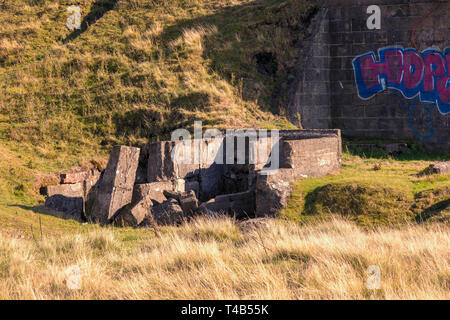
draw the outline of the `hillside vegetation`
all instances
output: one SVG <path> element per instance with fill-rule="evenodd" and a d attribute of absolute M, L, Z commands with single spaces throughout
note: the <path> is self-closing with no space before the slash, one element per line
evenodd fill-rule
<path fill-rule="evenodd" d="M 119 143 L 135 143 L 149 138 L 168 137 L 173 130 L 181 127 L 190 128 L 195 120 L 202 120 L 205 126 L 232 127 L 293 127 L 284 119 L 283 100 L 289 68 L 293 65 L 298 46 L 314 8 L 310 2 L 305 0 L 270 1 L 266 0 L 173 0 L 107 0 L 59 1 L 37 0 L 0 0 L 0 102 L 2 139 L 38 146 L 46 146 L 42 156 L 53 157 L 55 149 L 70 152 L 90 145 Z M 70 32 L 66 25 L 68 5 L 78 4 L 82 11 L 82 29 Z"/>

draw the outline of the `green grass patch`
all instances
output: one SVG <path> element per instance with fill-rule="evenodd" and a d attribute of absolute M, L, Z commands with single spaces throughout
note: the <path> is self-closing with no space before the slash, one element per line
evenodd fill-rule
<path fill-rule="evenodd" d="M 344 153 L 344 166 L 338 174 L 320 178 L 298 180 L 292 184 L 293 192 L 289 200 L 288 207 L 279 213 L 281 218 L 305 223 L 321 221 L 336 215 L 344 216 L 365 226 L 391 225 L 407 222 L 441 221 L 447 221 L 448 209 L 450 198 L 450 175 L 418 176 L 420 172 L 432 162 L 421 160 L 406 160 L 400 161 L 388 156 L 384 158 L 365 158 L 349 153 Z"/>

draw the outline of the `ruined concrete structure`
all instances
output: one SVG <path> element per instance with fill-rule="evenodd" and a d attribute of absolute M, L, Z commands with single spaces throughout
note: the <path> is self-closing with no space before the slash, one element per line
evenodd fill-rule
<path fill-rule="evenodd" d="M 196 214 L 226 213 L 240 218 L 260 216 L 272 216 L 285 206 L 291 191 L 290 183 L 297 178 L 318 177 L 323 176 L 340 168 L 342 147 L 340 130 L 296 130 L 279 132 L 279 137 L 263 135 L 256 131 L 252 134 L 228 136 L 202 140 L 170 141 L 151 143 L 141 149 L 116 145 L 113 149 L 107 166 L 100 178 L 98 172 L 69 174 L 62 175 L 62 184 L 48 187 L 46 206 L 53 209 L 66 212 L 76 218 L 86 215 L 90 220 L 104 224 L 115 222 L 121 225 L 133 226 L 155 224 L 173 224 Z M 179 159 L 195 159 L 199 161 L 179 161 Z M 268 168 L 278 162 L 280 167 Z M 238 153 L 238 149 L 246 151 Z"/>
<path fill-rule="evenodd" d="M 420 143 L 433 150 L 450 154 L 450 27 L 449 22 L 450 0 L 331 0 L 319 1 L 320 8 L 307 31 L 309 35 L 302 44 L 298 59 L 297 68 L 293 74 L 295 79 L 290 86 L 288 113 L 290 120 L 298 125 L 299 114 L 303 128 L 339 128 L 347 137 L 372 137 L 394 139 L 408 138 Z M 368 19 L 375 13 L 368 8 L 374 5 L 379 7 L 380 29 L 368 29 Z"/>

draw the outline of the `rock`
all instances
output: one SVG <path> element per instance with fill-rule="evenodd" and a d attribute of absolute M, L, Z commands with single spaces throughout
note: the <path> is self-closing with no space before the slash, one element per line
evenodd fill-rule
<path fill-rule="evenodd" d="M 180 195 L 183 193 L 171 190 L 164 190 L 163 193 L 167 200 L 169 200 L 173 199 L 177 201 L 181 200 L 180 199 Z"/>
<path fill-rule="evenodd" d="M 147 197 L 159 203 L 165 202 L 166 198 L 163 191 L 168 190 L 173 190 L 173 182 L 152 182 L 154 183 L 138 184 L 134 186 L 133 193 L 132 202 L 137 203 L 138 201 Z"/>
<path fill-rule="evenodd" d="M 123 227 L 136 227 L 142 223 L 147 216 L 151 215 L 152 202 L 150 198 L 147 197 L 138 201 L 137 203 L 133 203 L 128 205 L 122 209 L 115 220 L 116 224 Z"/>
<path fill-rule="evenodd" d="M 428 174 L 440 174 L 442 175 L 450 173 L 450 161 L 445 161 L 447 162 L 440 162 L 432 164 L 426 169 L 425 168 L 425 173 Z"/>
<path fill-rule="evenodd" d="M 179 202 L 182 209 L 185 215 L 190 216 L 191 216 L 197 211 L 198 207 L 198 201 L 194 191 L 188 191 L 190 192 L 181 193 L 179 197 Z"/>
<path fill-rule="evenodd" d="M 92 210 L 91 219 L 97 222 L 104 224 L 110 223 L 121 209 L 125 206 L 131 203 L 139 157 L 140 149 L 131 147 L 121 146 L 115 146 L 112 151 L 109 160 L 98 189 Z"/>
<path fill-rule="evenodd" d="M 260 172 L 257 174 L 256 193 L 256 217 L 275 216 L 279 210 L 286 207 L 288 199 L 292 191 L 290 184 L 295 178 L 294 173 L 294 169 L 280 169 L 270 172 L 273 174 L 265 175 Z"/>
<path fill-rule="evenodd" d="M 46 196 L 45 207 L 60 212 L 64 213 L 74 218 L 79 220 L 83 219 L 84 215 L 84 192 L 83 183 L 77 183 L 75 184 L 71 184 L 51 186 L 47 186 L 45 192 Z"/>
<path fill-rule="evenodd" d="M 209 201 L 202 204 L 199 208 L 199 212 L 205 214 L 213 215 L 218 214 L 225 214 L 234 215 L 240 218 L 247 217 L 253 215 L 255 208 L 255 195 L 254 191 L 249 191 L 245 192 L 225 195 L 220 195 L 213 199 Z"/>
<path fill-rule="evenodd" d="M 144 226 L 149 226 L 153 224 L 151 222 L 153 218 L 157 225 L 173 225 L 178 224 L 182 222 L 184 218 L 184 214 L 178 202 L 174 199 L 170 199 L 163 202 L 163 203 L 153 207 L 151 211 L 152 217 L 145 218 L 142 224 Z"/>
<path fill-rule="evenodd" d="M 249 232 L 253 230 L 269 229 L 270 227 L 270 219 L 266 218 L 256 218 L 254 219 L 250 219 L 238 222 L 238 226 L 241 230 L 245 232 Z"/>

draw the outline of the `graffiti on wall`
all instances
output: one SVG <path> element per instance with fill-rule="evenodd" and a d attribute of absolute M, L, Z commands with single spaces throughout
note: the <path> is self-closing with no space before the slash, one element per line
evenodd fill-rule
<path fill-rule="evenodd" d="M 378 50 L 379 62 L 374 52 L 369 52 L 356 57 L 353 61 L 353 65 L 356 84 L 359 96 L 363 99 L 369 99 L 378 93 L 390 89 L 395 90 L 403 95 L 406 99 L 413 99 L 418 96 L 422 103 L 431 103 L 436 105 L 441 114 L 448 114 L 450 111 L 450 47 L 441 52 L 433 49 L 424 50 L 421 54 L 414 49 L 405 49 L 398 47 L 391 48 L 383 48 Z"/>

